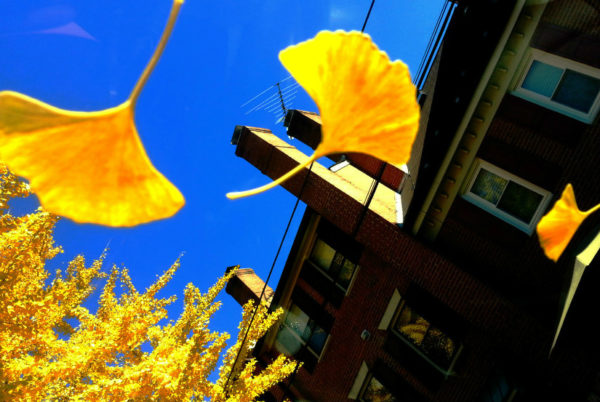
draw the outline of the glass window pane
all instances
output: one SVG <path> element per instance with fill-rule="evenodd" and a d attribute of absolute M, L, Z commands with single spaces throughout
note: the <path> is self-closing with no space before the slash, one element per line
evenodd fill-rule
<path fill-rule="evenodd" d="M 526 89 L 547 97 L 551 97 L 560 80 L 561 77 L 564 70 L 560 68 L 534 60 L 521 86 Z"/>
<path fill-rule="evenodd" d="M 407 338 L 417 345 L 421 344 L 429 326 L 429 324 L 425 319 L 405 305 L 402 310 L 395 324 L 395 328 Z"/>
<path fill-rule="evenodd" d="M 553 98 L 553 100 L 562 104 L 573 108 L 585 113 L 588 113 L 594 102 L 600 90 L 600 79 L 592 77 L 567 69 Z"/>
<path fill-rule="evenodd" d="M 494 174 L 482 168 L 479 172 L 477 177 L 473 185 L 470 190 L 470 192 L 496 205 L 508 181 L 508 180 Z"/>
<path fill-rule="evenodd" d="M 285 320 L 285 325 L 295 332 L 295 333 L 301 337 L 305 336 L 307 325 L 309 321 L 309 316 L 305 313 L 297 306 L 294 303 L 290 308 Z"/>
<path fill-rule="evenodd" d="M 337 282 L 345 289 L 347 289 L 349 285 L 353 275 L 356 266 L 357 265 L 348 260 L 345 260 L 341 270 L 338 276 Z"/>
<path fill-rule="evenodd" d="M 374 377 L 371 378 L 363 394 L 362 399 L 363 401 L 372 402 L 394 402 L 398 400 Z"/>
<path fill-rule="evenodd" d="M 330 268 L 328 272 L 329 275 L 334 279 L 336 279 L 341 269 L 341 268 L 345 261 L 345 258 L 341 253 L 337 252 L 333 260 Z"/>
<path fill-rule="evenodd" d="M 514 182 L 510 181 L 505 190 L 500 201 L 497 206 L 500 210 L 508 213 L 526 223 L 530 222 L 543 198 L 543 196 L 529 189 Z"/>
<path fill-rule="evenodd" d="M 300 349 L 302 345 L 301 341 L 292 332 L 288 327 L 282 326 L 280 330 L 277 335 L 276 342 L 276 347 L 278 351 L 287 355 L 292 356 L 296 354 Z"/>
<path fill-rule="evenodd" d="M 308 344 L 311 349 L 319 355 L 324 347 L 327 336 L 327 332 L 320 327 L 315 325 L 315 328 L 314 328 Z"/>
<path fill-rule="evenodd" d="M 454 339 L 453 339 L 441 330 L 431 324 L 424 318 L 405 304 L 401 309 L 394 325 L 394 329 L 399 332 L 403 339 L 409 341 L 413 344 L 425 355 L 440 367 L 447 370 L 450 366 L 458 351 L 458 346 Z"/>
<path fill-rule="evenodd" d="M 435 362 L 443 368 L 447 368 L 449 367 L 455 352 L 455 343 L 447 335 L 437 328 L 431 327 L 424 338 L 421 346 L 424 352 Z"/>
<path fill-rule="evenodd" d="M 513 387 L 510 387 L 505 376 L 494 375 L 489 382 L 483 395 L 482 402 L 504 402 L 511 392 Z"/>
<path fill-rule="evenodd" d="M 334 258 L 336 251 L 326 243 L 319 239 L 317 239 L 313 248 L 311 255 L 311 260 L 324 270 L 328 271 Z"/>

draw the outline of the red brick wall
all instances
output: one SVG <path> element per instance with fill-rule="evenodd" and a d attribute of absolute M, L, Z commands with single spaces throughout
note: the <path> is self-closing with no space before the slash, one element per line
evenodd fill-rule
<path fill-rule="evenodd" d="M 514 376 L 539 389 L 548 389 L 553 381 L 568 389 L 584 389 L 593 369 L 594 353 L 587 353 L 576 344 L 564 345 L 547 358 L 558 307 L 558 293 L 567 269 L 567 262 L 552 263 L 543 256 L 535 235 L 529 236 L 460 198 L 455 203 L 434 245 L 425 245 L 375 214 L 368 212 L 355 239 L 364 246 L 358 274 L 352 289 L 338 310 L 327 304 L 326 309 L 335 319 L 322 360 L 311 374 L 301 368 L 294 382 L 308 400 L 341 401 L 348 395 L 362 361 L 371 366 L 380 360 L 424 398 L 440 401 L 468 401 L 477 399 L 498 362 L 503 361 Z M 593 125 L 586 125 L 508 95 L 489 130 L 478 156 L 545 188 L 558 197 L 567 182 L 573 183 L 580 208 L 587 209 L 600 201 L 600 177 L 597 173 L 600 160 L 600 130 L 597 119 Z M 448 378 L 438 390 L 428 387 L 397 359 L 388 354 L 383 347 L 389 332 L 376 329 L 395 288 L 406 293 L 411 285 L 415 283 L 465 321 L 466 329 L 462 340 L 464 347 L 456 377 Z M 533 40 L 534 46 L 595 66 L 600 66 L 598 47 L 597 32 L 585 32 L 586 25 L 576 25 L 576 35 L 560 28 L 562 14 L 557 11 L 566 1 L 557 0 L 548 4 L 548 12 Z M 353 229 L 363 206 L 315 175 L 308 175 L 301 200 L 348 235 Z M 296 162 L 272 145 L 245 132 L 236 152 L 274 179 L 295 166 Z M 303 173 L 283 185 L 291 192 L 297 195 L 308 173 Z M 297 285 L 319 303 L 323 296 L 301 279 Z M 359 335 L 365 329 L 371 333 L 370 339 L 362 340 Z M 586 8 L 586 2 L 576 0 L 577 7 Z"/>
<path fill-rule="evenodd" d="M 349 153 L 347 156 L 348 160 L 351 161 L 352 165 L 356 167 L 370 176 L 375 178 L 379 173 L 383 163 L 380 160 L 369 155 L 357 153 Z M 380 181 L 383 184 L 393 189 L 398 189 L 404 175 L 402 171 L 391 165 L 386 164 L 386 166 Z"/>
<path fill-rule="evenodd" d="M 542 253 L 536 234 L 528 235 L 472 204 L 457 198 L 437 239 L 438 246 L 472 273 L 537 315 L 541 315 L 550 326 L 556 321 L 555 305 L 569 262 L 565 259 L 556 264 L 547 259 Z M 573 135 L 572 144 L 548 135 L 544 131 L 531 126 L 526 112 L 518 121 L 511 115 L 505 115 L 501 110 L 492 123 L 480 150 L 478 157 L 544 188 L 553 194 L 552 206 L 568 182 L 573 184 L 579 208 L 585 210 L 600 202 L 600 175 L 596 174 L 600 160 L 600 124 L 587 125 L 575 124 L 580 130 L 566 131 L 563 135 Z M 540 121 L 569 119 L 530 103 L 529 108 L 533 108 L 542 115 Z M 503 104 L 525 102 L 508 94 Z"/>
<path fill-rule="evenodd" d="M 572 183 L 580 209 L 585 210 L 600 202 L 600 177 L 597 173 L 600 160 L 600 125 L 598 116 L 593 124 L 586 124 L 522 99 L 507 94 L 487 133 L 479 152 L 478 157 L 550 191 L 554 196 L 550 208 L 568 183 Z M 564 259 L 556 264 L 545 258 L 540 249 L 536 234 L 528 235 L 458 197 L 452 207 L 436 241 L 439 248 L 470 272 L 541 319 L 549 327 L 556 324 L 556 306 L 565 275 L 569 273 L 569 262 Z M 600 12 L 587 2 L 557 0 L 549 4 L 530 46 L 600 68 Z"/>
<path fill-rule="evenodd" d="M 430 247 L 421 243 L 377 215 L 368 212 L 355 239 L 366 247 L 360 262 L 361 267 L 353 288 L 338 311 L 327 308 L 335 318 L 330 340 L 322 360 L 311 375 L 302 369 L 298 376 L 298 384 L 314 393 L 314 400 L 343 400 L 349 391 L 362 360 L 370 364 L 377 359 L 383 360 L 407 382 L 424 395 L 440 401 L 465 401 L 481 391 L 493 363 L 481 357 L 502 354 L 516 358 L 521 366 L 541 371 L 540 362 L 545 363 L 553 329 L 541 327 L 537 319 L 523 311 Z M 429 390 L 405 368 L 381 349 L 386 333 L 376 329 L 394 289 L 405 291 L 409 283 L 416 284 L 449 308 L 467 323 L 460 376 L 450 379 L 438 390 Z M 312 173 L 308 178 L 302 199 L 309 206 L 344 232 L 350 233 L 363 206 Z M 263 172 L 272 177 L 280 175 L 282 170 L 290 169 L 295 163 L 266 141 L 260 140 L 247 131 L 238 148 L 238 152 L 250 161 L 259 163 Z M 297 195 L 304 179 L 304 174 L 283 186 Z M 369 341 L 360 340 L 360 334 L 365 328 L 373 335 Z M 308 284 L 300 282 L 300 286 L 319 301 L 318 295 L 311 291 Z"/>

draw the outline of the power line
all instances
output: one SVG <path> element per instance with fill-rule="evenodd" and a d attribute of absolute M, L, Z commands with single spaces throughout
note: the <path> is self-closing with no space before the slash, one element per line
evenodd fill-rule
<path fill-rule="evenodd" d="M 420 77 L 425 64 L 425 62 L 433 44 L 435 35 L 438 30 L 439 26 L 448 6 L 448 2 L 444 0 L 444 4 L 440 13 L 438 16 L 435 26 L 430 37 L 426 48 L 424 53 L 422 57 L 418 68 L 415 77 Z"/>
<path fill-rule="evenodd" d="M 450 20 L 456 7 L 455 3 L 451 5 L 449 0 L 446 0 L 438 18 L 435 28 L 432 32 L 428 46 L 422 58 L 417 75 L 415 75 L 414 83 L 418 90 L 420 90 L 435 56 L 439 50 L 440 47 Z"/>
<path fill-rule="evenodd" d="M 310 165 L 307 173 L 304 178 L 302 185 L 293 208 L 289 219 L 283 234 L 278 248 L 263 287 L 256 306 L 249 322 L 242 342 L 234 360 L 224 388 L 226 394 L 227 396 L 227 386 L 245 343 L 250 329 L 264 295 L 268 283 L 273 271 L 281 250 L 297 209 L 300 200 L 313 167 L 314 160 Z"/>
<path fill-rule="evenodd" d="M 361 32 L 364 32 L 366 26 L 372 10 L 375 3 L 375 0 L 372 0 L 371 4 L 368 11 L 364 22 L 362 27 Z"/>
<path fill-rule="evenodd" d="M 278 248 L 266 279 L 263 286 L 256 306 L 247 327 L 239 349 L 234 360 L 225 384 L 224 389 L 227 396 L 227 387 L 247 338 L 250 329 L 265 293 L 266 289 L 288 232 L 296 212 L 300 200 L 313 167 L 314 160 L 310 165 L 307 173 L 304 178 L 302 185 L 297 197 L 289 219 L 283 234 Z M 372 183 L 365 204 L 362 215 L 358 220 L 355 230 L 355 235 L 358 230 L 362 221 L 364 214 L 370 203 L 380 178 L 380 177 Z M 242 107 L 256 99 L 274 87 L 278 87 L 279 97 L 282 98 L 280 83 L 290 78 L 290 76 L 268 88 L 243 104 Z M 363 33 L 369 18 L 376 0 L 372 0 L 361 30 Z M 384 163 L 380 168 L 379 177 L 383 174 L 386 164 Z M 293 376 L 295 377 L 298 366 L 297 364 Z M 288 88 L 287 86 L 284 90 Z"/>

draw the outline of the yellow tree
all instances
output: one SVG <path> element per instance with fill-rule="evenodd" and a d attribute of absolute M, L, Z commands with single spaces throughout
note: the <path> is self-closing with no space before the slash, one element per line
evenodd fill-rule
<path fill-rule="evenodd" d="M 184 292 L 184 309 L 178 320 L 161 325 L 167 314 L 166 306 L 174 301 L 175 297 L 159 298 L 156 293 L 165 286 L 180 266 L 177 260 L 151 287 L 140 293 L 134 286 L 127 270 L 114 267 L 108 275 L 101 271 L 104 256 L 87 266 L 81 255 L 70 262 L 65 273 L 58 271 L 52 275 L 45 268 L 46 262 L 62 251 L 54 244 L 53 229 L 58 217 L 40 209 L 34 213 L 17 217 L 8 213 L 8 202 L 12 197 L 29 195 L 29 188 L 0 166 L 0 314 L 0 400 L 128 400 L 149 399 L 172 400 L 252 401 L 293 371 L 295 363 L 281 356 L 269 366 L 259 371 L 255 360 L 247 359 L 254 344 L 281 315 L 281 311 L 269 314 L 266 305 L 260 305 L 243 345 L 242 341 L 254 308 L 251 303 L 245 305 L 237 342 L 226 353 L 216 381 L 210 382 L 208 375 L 215 370 L 229 334 L 211 331 L 208 327 L 209 320 L 221 305 L 214 300 L 234 271 L 222 278 L 205 294 L 189 283 Z M 97 313 L 93 314 L 81 304 L 94 290 L 94 284 L 100 278 L 108 278 L 100 295 Z M 124 292 L 116 292 L 119 281 L 124 287 Z"/>

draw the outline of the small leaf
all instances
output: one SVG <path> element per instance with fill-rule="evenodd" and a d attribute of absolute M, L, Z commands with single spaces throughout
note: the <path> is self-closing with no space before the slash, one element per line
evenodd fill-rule
<path fill-rule="evenodd" d="M 600 204 L 585 212 L 580 210 L 577 205 L 572 185 L 568 183 L 561 196 L 554 206 L 540 221 L 537 226 L 537 231 L 541 247 L 548 258 L 556 262 L 567 246 L 573 236 L 586 217 L 595 211 L 600 208 Z"/>

